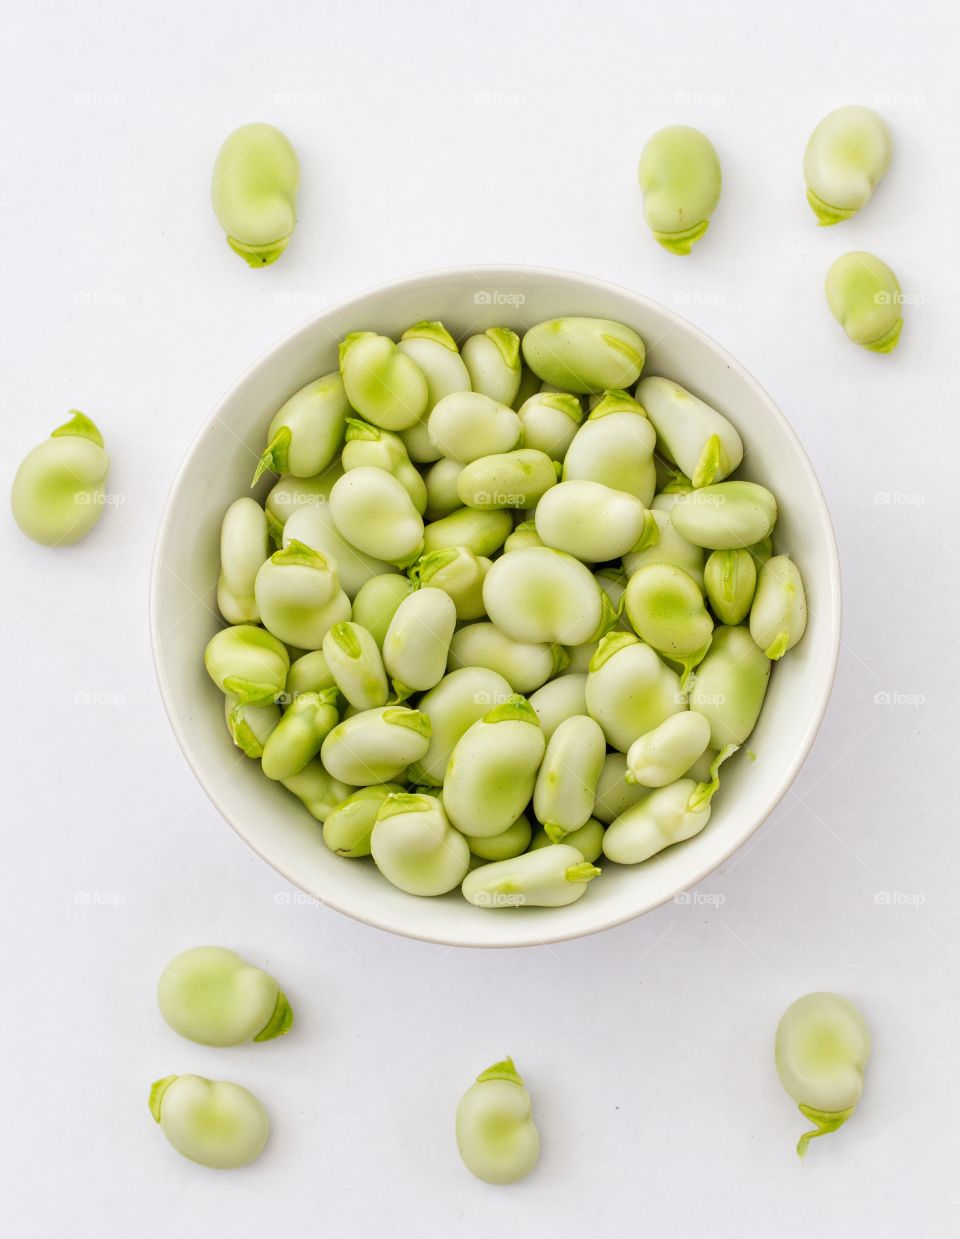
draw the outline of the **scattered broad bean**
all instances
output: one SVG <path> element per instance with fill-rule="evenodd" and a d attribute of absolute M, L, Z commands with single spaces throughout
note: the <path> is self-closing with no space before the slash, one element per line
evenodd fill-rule
<path fill-rule="evenodd" d="M 502 404 L 513 405 L 519 391 L 521 379 L 520 339 L 511 329 L 494 327 L 470 337 L 463 344 L 462 357 L 468 371 L 472 389 Z"/>
<path fill-rule="evenodd" d="M 477 556 L 490 557 L 503 546 L 513 527 L 510 512 L 500 510 L 483 511 L 462 507 L 444 517 L 429 524 L 424 531 L 423 555 L 451 546 L 463 546 L 473 551 Z"/>
<path fill-rule="evenodd" d="M 870 1031 L 860 1011 L 845 997 L 831 992 L 815 992 L 799 998 L 785 1012 L 778 1025 L 775 1041 L 775 1062 L 781 1082 L 804 1116 L 815 1124 L 815 1129 L 802 1135 L 797 1146 L 798 1155 L 803 1158 L 811 1139 L 836 1131 L 853 1115 L 862 1094 L 864 1073 L 871 1049 Z"/>
<path fill-rule="evenodd" d="M 322 743 L 320 755 L 322 765 L 334 778 L 357 787 L 394 781 L 412 763 L 422 760 L 428 749 L 431 729 L 429 717 L 415 710 L 400 706 L 387 706 L 361 712 L 346 718 L 331 730 Z"/>
<path fill-rule="evenodd" d="M 521 425 L 518 414 L 509 406 L 479 392 L 456 392 L 439 401 L 429 414 L 428 431 L 434 446 L 445 456 L 456 460 L 465 465 L 488 455 L 509 452 L 520 445 Z"/>
<path fill-rule="evenodd" d="M 831 311 L 852 341 L 874 352 L 885 353 L 893 351 L 899 340 L 902 328 L 902 307 L 904 299 L 898 279 L 889 266 L 875 255 L 862 251 L 855 251 L 843 255 L 834 261 L 827 273 L 825 284 L 826 297 Z"/>
<path fill-rule="evenodd" d="M 435 521 L 450 514 L 462 506 L 458 488 L 459 477 L 464 467 L 460 462 L 447 457 L 442 457 L 430 467 L 424 479 L 427 491 L 426 520 Z"/>
<path fill-rule="evenodd" d="M 612 389 L 626 389 L 638 381 L 645 359 L 645 345 L 639 335 L 629 327 L 611 320 L 588 317 L 567 317 L 545 321 L 529 329 L 523 336 L 522 349 L 525 362 L 543 381 L 554 385 L 563 391 L 578 394 L 597 393 Z"/>
<path fill-rule="evenodd" d="M 379 468 L 391 474 L 403 485 L 417 511 L 422 515 L 427 506 L 427 493 L 424 479 L 411 462 L 402 439 L 394 433 L 355 418 L 350 418 L 347 425 L 346 440 L 342 455 L 342 462 L 345 472 L 364 466 Z"/>
<path fill-rule="evenodd" d="M 770 675 L 771 662 L 753 640 L 748 629 L 742 626 L 730 627 L 724 626 L 715 630 L 710 649 L 698 668 L 690 693 L 690 707 L 706 716 L 711 728 L 710 746 L 715 749 L 743 744 L 753 730 L 760 713 Z"/>
<path fill-rule="evenodd" d="M 350 794 L 356 791 L 356 787 L 340 781 L 327 771 L 321 759 L 315 759 L 310 762 L 298 773 L 281 781 L 285 787 L 298 797 L 314 818 L 322 823 Z"/>
<path fill-rule="evenodd" d="M 832 225 L 850 218 L 866 205 L 889 166 L 892 150 L 891 138 L 887 125 L 874 110 L 860 106 L 846 106 L 834 110 L 821 120 L 811 135 L 805 152 L 803 166 L 808 201 L 820 225 Z"/>
<path fill-rule="evenodd" d="M 615 863 L 634 864 L 645 861 L 665 848 L 698 834 L 709 822 L 713 790 L 688 778 L 682 778 L 651 791 L 612 822 L 605 832 L 603 844 L 604 855 Z"/>
<path fill-rule="evenodd" d="M 746 547 L 767 537 L 772 531 L 777 519 L 776 499 L 764 486 L 746 481 L 729 481 L 706 486 L 678 496 L 671 512 L 671 523 L 683 537 L 699 546 L 711 549 L 736 549 Z"/>
<path fill-rule="evenodd" d="M 270 554 L 270 541 L 266 515 L 262 507 L 253 498 L 241 497 L 233 502 L 227 510 L 221 527 L 220 548 L 221 566 L 217 591 L 217 604 L 222 615 L 231 624 L 258 623 L 260 616 L 255 597 L 255 582 L 258 571 Z"/>
<path fill-rule="evenodd" d="M 234 694 L 240 703 L 257 705 L 274 702 L 284 690 L 290 662 L 288 652 L 281 641 L 264 629 L 250 625 L 239 625 L 222 629 L 211 638 L 205 650 L 204 659 L 206 670 L 221 692 Z"/>
<path fill-rule="evenodd" d="M 628 771 L 628 759 L 625 753 L 613 750 L 607 754 L 597 786 L 596 797 L 593 814 L 605 827 L 646 795 L 648 790 L 645 786 L 628 782 L 626 778 Z"/>
<path fill-rule="evenodd" d="M 157 997 L 161 1014 L 168 1025 L 183 1037 L 203 1045 L 223 1047 L 270 1040 L 287 1033 L 293 1024 L 293 1012 L 277 981 L 266 972 L 248 963 L 235 952 L 226 948 L 207 946 L 186 950 L 170 961 L 160 976 Z"/>
<path fill-rule="evenodd" d="M 564 458 L 563 481 L 583 479 L 634 495 L 646 508 L 650 504 L 655 492 L 657 478 L 652 456 L 658 435 L 640 405 L 624 392 L 607 392 L 575 434 Z"/>
<path fill-rule="evenodd" d="M 705 606 L 702 593 L 693 578 L 679 568 L 661 564 L 653 564 L 640 568 L 629 577 L 624 594 L 624 607 L 632 628 L 639 637 L 664 657 L 681 665 L 684 672 L 680 687 L 685 687 L 685 678 L 706 654 L 712 638 L 713 622 Z"/>
<path fill-rule="evenodd" d="M 583 826 L 563 837 L 563 843 L 576 849 L 583 857 L 584 861 L 593 864 L 602 854 L 602 844 L 605 827 L 596 817 L 591 817 Z M 546 830 L 541 827 L 534 835 L 528 849 L 532 851 L 555 845 L 555 841 L 547 834 Z"/>
<path fill-rule="evenodd" d="M 443 790 L 443 804 L 451 822 L 463 834 L 482 838 L 500 834 L 518 819 L 532 797 L 537 776 L 545 751 L 545 742 L 536 714 L 524 698 L 516 696 L 496 706 L 468 728 L 455 745 L 446 769 Z"/>
<path fill-rule="evenodd" d="M 340 345 L 339 356 L 340 370 L 349 404 L 367 421 L 386 430 L 399 431 L 410 428 L 424 416 L 428 408 L 429 390 L 422 369 L 389 338 L 372 332 L 362 331 L 348 334 Z"/>
<path fill-rule="evenodd" d="M 450 756 L 456 744 L 472 724 L 478 721 L 494 707 L 508 701 L 513 691 L 508 681 L 494 670 L 472 665 L 451 671 L 420 699 L 418 709 L 430 719 L 431 727 L 430 741 L 425 755 L 409 769 L 409 776 L 418 784 L 441 786 Z"/>
<path fill-rule="evenodd" d="M 286 549 L 292 541 L 301 542 L 336 564 L 341 587 L 349 598 L 355 598 L 362 586 L 374 576 L 398 572 L 397 568 L 383 560 L 372 557 L 356 549 L 344 538 L 335 525 L 329 503 L 307 503 L 293 513 L 282 528 L 281 547 Z"/>
<path fill-rule="evenodd" d="M 488 455 L 465 465 L 457 479 L 457 491 L 461 502 L 468 507 L 482 509 L 522 509 L 535 507 L 547 490 L 556 485 L 558 480 L 558 467 L 547 454 L 532 448 L 521 448 L 510 452 Z"/>
<path fill-rule="evenodd" d="M 431 409 L 444 397 L 455 392 L 471 390 L 471 376 L 454 339 L 440 321 L 423 321 L 412 326 L 404 332 L 397 346 L 399 352 L 411 359 L 423 374 L 428 390 L 427 408 Z"/>
<path fill-rule="evenodd" d="M 534 789 L 533 802 L 534 814 L 551 840 L 557 843 L 586 824 L 594 808 L 597 784 L 605 763 L 606 743 L 603 730 L 593 718 L 584 714 L 568 718 L 559 724 L 547 744 Z"/>
<path fill-rule="evenodd" d="M 515 526 L 513 532 L 508 536 L 503 545 L 503 551 L 510 552 L 529 547 L 542 547 L 544 544 L 536 530 L 535 520 L 526 520 Z"/>
<path fill-rule="evenodd" d="M 225 716 L 228 730 L 235 745 L 247 756 L 253 759 L 262 757 L 265 745 L 270 735 L 279 723 L 282 716 L 279 706 L 275 704 L 254 705 L 241 703 L 235 695 L 227 693 L 224 698 Z"/>
<path fill-rule="evenodd" d="M 654 498 L 650 514 L 655 530 L 648 530 L 649 536 L 647 543 L 641 551 L 632 551 L 623 557 L 623 566 L 629 576 L 648 564 L 662 564 L 676 567 L 687 573 L 702 590 L 704 581 L 704 549 L 686 540 L 674 527 L 671 514 L 677 495 L 661 495 Z"/>
<path fill-rule="evenodd" d="M 301 772 L 318 754 L 324 739 L 338 722 L 337 689 L 328 689 L 320 693 L 311 692 L 298 694 L 286 710 L 278 724 L 271 731 L 263 747 L 261 766 L 267 777 L 279 781 L 291 778 Z"/>
<path fill-rule="evenodd" d="M 707 231 L 709 221 L 719 202 L 721 191 L 721 169 L 716 151 L 709 139 L 697 129 L 683 125 L 673 125 L 660 130 L 649 139 L 641 154 L 638 177 L 644 200 L 644 220 L 660 245 L 672 253 L 681 255 L 690 253 L 692 246 Z"/>
<path fill-rule="evenodd" d="M 531 846 L 532 828 L 528 817 L 524 814 L 506 830 L 495 836 L 480 838 L 473 836 L 465 836 L 472 856 L 488 861 L 497 861 L 511 859 L 523 853 Z"/>
<path fill-rule="evenodd" d="M 642 502 L 635 496 L 590 480 L 572 480 L 562 482 L 546 492 L 537 507 L 535 520 L 537 533 L 546 546 L 563 551 L 585 562 L 594 563 L 618 558 L 643 545 L 645 532 L 649 538 L 652 522 Z"/>
<path fill-rule="evenodd" d="M 560 676 L 544 685 L 530 696 L 529 702 L 537 714 L 547 743 L 563 720 L 587 713 L 585 690 L 587 677 L 585 673 Z"/>
<path fill-rule="evenodd" d="M 403 699 L 414 692 L 432 689 L 443 678 L 457 621 L 456 606 L 451 596 L 441 589 L 424 587 L 411 594 L 400 603 L 389 625 L 383 644 L 383 663 L 392 679 L 397 696 Z"/>
<path fill-rule="evenodd" d="M 296 202 L 300 171 L 297 156 L 289 141 L 281 131 L 268 124 L 256 123 L 241 126 L 226 138 L 218 154 L 214 168 L 211 194 L 214 212 L 231 248 L 253 268 L 274 263 L 286 249 L 296 223 Z"/>
<path fill-rule="evenodd" d="M 577 558 L 548 547 L 526 547 L 502 556 L 492 564 L 483 585 L 483 597 L 486 613 L 495 625 L 512 640 L 530 643 L 553 642 L 568 646 L 575 646 L 599 638 L 613 622 L 614 614 L 607 598 L 591 572 Z"/>
<path fill-rule="evenodd" d="M 424 547 L 424 530 L 422 518 L 404 486 L 391 474 L 379 468 L 363 466 L 347 471 L 335 483 L 330 494 L 331 513 L 337 528 L 343 537 L 359 550 L 376 558 L 405 568 L 416 561 Z"/>
<path fill-rule="evenodd" d="M 286 644 L 305 650 L 320 649 L 325 636 L 332 626 L 348 619 L 351 612 L 350 600 L 340 587 L 337 565 L 321 553 L 292 539 L 284 548 L 276 552 L 260 567 L 255 580 L 255 598 L 262 622 L 267 630 Z"/>
<path fill-rule="evenodd" d="M 710 724 L 704 715 L 692 709 L 671 716 L 654 729 L 635 740 L 627 754 L 626 781 L 652 788 L 663 787 L 683 777 L 708 748 L 711 736 Z"/>
<path fill-rule="evenodd" d="M 635 391 L 656 431 L 659 445 L 690 479 L 694 488 L 719 483 L 738 467 L 743 457 L 743 445 L 738 431 L 726 417 L 678 384 L 664 378 L 651 376 L 640 380 Z"/>
<path fill-rule="evenodd" d="M 381 649 L 392 618 L 402 601 L 412 593 L 415 587 L 406 575 L 388 573 L 373 577 L 360 588 L 353 601 L 353 621 L 369 631 Z"/>
<path fill-rule="evenodd" d="M 440 589 L 449 594 L 454 603 L 457 621 L 476 620 L 486 615 L 483 598 L 483 585 L 492 563 L 490 559 L 477 555 L 466 546 L 452 546 L 423 555 L 413 572 L 417 574 L 421 586 Z"/>
<path fill-rule="evenodd" d="M 389 695 L 389 687 L 381 653 L 373 634 L 355 622 L 347 621 L 333 626 L 323 639 L 322 651 L 328 668 L 339 690 L 353 707 L 361 711 L 385 706 Z"/>
<path fill-rule="evenodd" d="M 254 485 L 265 471 L 302 478 L 311 478 L 323 472 L 333 461 L 343 446 L 350 409 L 339 372 L 335 371 L 308 384 L 288 399 L 272 418 L 267 433 L 267 446 L 258 463 L 253 479 Z"/>
<path fill-rule="evenodd" d="M 654 650 L 631 634 L 612 631 L 603 638 L 591 662 L 585 690 L 588 712 L 602 727 L 609 744 L 626 754 L 635 739 L 657 727 L 669 717 L 687 708 L 678 676 L 660 660 Z"/>
<path fill-rule="evenodd" d="M 409 893 L 427 897 L 442 895 L 460 885 L 467 873 L 470 862 L 470 848 L 463 835 L 451 826 L 440 800 L 427 794 L 395 793 L 384 800 L 379 809 L 371 838 L 371 852 L 377 867 L 392 884 Z"/>
<path fill-rule="evenodd" d="M 383 803 L 390 795 L 403 793 L 405 789 L 401 783 L 383 783 L 364 787 L 350 794 L 330 811 L 323 823 L 323 838 L 329 849 L 339 855 L 352 859 L 371 855 L 371 838 L 377 815 Z"/>
<path fill-rule="evenodd" d="M 562 646 L 547 643 L 527 643 L 512 640 L 494 624 L 489 622 L 479 622 L 459 628 L 450 642 L 449 665 L 452 669 L 472 667 L 486 668 L 496 672 L 508 681 L 515 693 L 529 693 L 539 688 L 564 669 L 569 659 Z"/>
<path fill-rule="evenodd" d="M 600 874 L 601 870 L 585 860 L 577 849 L 565 843 L 555 843 L 552 847 L 533 850 L 513 858 L 479 866 L 467 874 L 462 884 L 462 893 L 469 902 L 481 908 L 524 907 L 559 907 L 575 902 L 585 894 L 588 883 Z"/>
<path fill-rule="evenodd" d="M 518 416 L 521 424 L 523 440 L 525 447 L 542 451 L 555 461 L 562 463 L 584 417 L 582 405 L 576 396 L 565 393 L 537 392 L 529 397 L 519 408 Z"/>
<path fill-rule="evenodd" d="M 750 632 L 753 639 L 770 660 L 777 660 L 796 645 L 805 632 L 807 613 L 805 593 L 801 576 L 794 562 L 786 555 L 778 555 L 768 560 L 760 570 L 756 592 L 750 612 Z"/>
<path fill-rule="evenodd" d="M 242 1167 L 257 1159 L 265 1147 L 269 1134 L 269 1119 L 261 1103 L 251 1092 L 237 1084 L 187 1074 L 169 1076 L 155 1082 L 150 1090 L 149 1107 L 155 1120 L 172 1146 L 182 1155 L 190 1160 L 214 1169 L 230 1169 Z"/>
<path fill-rule="evenodd" d="M 527 1176 L 535 1167 L 539 1159 L 540 1143 L 538 1131 L 532 1117 L 530 1097 L 510 1058 L 491 1066 L 480 1074 L 461 1100 L 456 1115 L 456 1139 L 461 1158 L 469 1171 L 484 1182 L 500 1185 L 515 1182 Z"/>
<path fill-rule="evenodd" d="M 711 553 L 706 562 L 703 573 L 705 589 L 711 607 L 718 619 L 725 625 L 739 625 L 749 613 L 754 597 L 757 579 L 757 564 L 749 547 L 731 550 L 716 550 Z"/>
<path fill-rule="evenodd" d="M 79 411 L 72 410 L 70 420 L 53 431 L 50 437 L 29 452 L 17 470 L 11 489 L 11 505 L 14 518 L 23 533 L 39 544 L 50 547 L 71 545 L 86 536 L 98 522 L 106 504 L 105 484 L 109 463 L 100 432 L 92 421 Z"/>

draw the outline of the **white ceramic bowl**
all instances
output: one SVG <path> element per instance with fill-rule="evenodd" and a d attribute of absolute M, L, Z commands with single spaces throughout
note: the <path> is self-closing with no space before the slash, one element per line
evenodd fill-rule
<path fill-rule="evenodd" d="M 840 640 L 840 585 L 837 549 L 825 501 L 811 466 L 795 434 L 770 398 L 737 362 L 697 329 L 662 307 L 622 288 L 587 277 L 548 270 L 504 267 L 429 272 L 374 289 L 329 308 L 272 348 L 231 389 L 200 431 L 178 473 L 161 522 L 152 571 L 151 639 L 161 692 L 174 732 L 192 769 L 217 808 L 253 850 L 302 890 L 333 908 L 379 927 L 421 939 L 463 946 L 519 946 L 566 939 L 605 929 L 649 911 L 699 882 L 741 846 L 771 812 L 793 781 L 812 744 L 828 702 Z M 350 330 L 371 329 L 396 337 L 414 321 L 440 319 L 457 337 L 505 323 L 518 331 L 557 315 L 592 315 L 620 320 L 637 330 L 648 346 L 645 373 L 670 376 L 727 414 L 737 426 L 748 449 L 740 475 L 769 485 L 781 504 L 776 544 L 795 558 L 803 573 L 809 601 L 809 623 L 803 641 L 775 668 L 760 721 L 748 744 L 757 760 L 739 757 L 728 764 L 706 831 L 635 868 L 609 864 L 580 901 L 565 908 L 480 910 L 468 904 L 457 891 L 439 899 L 412 897 L 391 886 L 369 861 L 344 860 L 327 851 L 318 825 L 294 796 L 262 775 L 258 763 L 240 756 L 224 726 L 222 695 L 209 680 L 202 665 L 205 644 L 221 623 L 215 605 L 220 521 L 230 501 L 247 492 L 269 420 L 279 405 L 305 383 L 337 367 L 337 341 Z"/>

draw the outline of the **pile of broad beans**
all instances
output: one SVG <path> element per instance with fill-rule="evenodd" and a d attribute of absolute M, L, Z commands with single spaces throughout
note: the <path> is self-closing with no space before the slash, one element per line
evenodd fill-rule
<path fill-rule="evenodd" d="M 595 861 L 638 864 L 707 826 L 723 763 L 751 734 L 763 705 L 772 665 L 803 637 L 807 611 L 800 572 L 786 553 L 774 553 L 777 500 L 766 486 L 736 477 L 745 449 L 729 417 L 666 377 L 642 376 L 646 346 L 631 327 L 601 318 L 567 317 L 536 324 L 521 337 L 508 328 L 493 328 L 458 343 L 438 321 L 414 324 L 398 342 L 367 330 L 350 333 L 340 345 L 339 368 L 299 389 L 273 415 L 254 475 L 279 474 L 263 505 L 247 495 L 233 502 L 223 519 L 218 604 L 227 624 L 206 646 L 206 670 L 223 693 L 226 724 L 235 743 L 306 805 L 333 853 L 355 860 L 369 856 L 388 882 L 411 894 L 437 897 L 456 888 L 477 908 L 568 905 L 601 873 Z"/>

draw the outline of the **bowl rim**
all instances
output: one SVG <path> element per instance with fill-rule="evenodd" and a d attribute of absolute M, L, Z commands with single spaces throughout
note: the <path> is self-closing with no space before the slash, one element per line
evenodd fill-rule
<path fill-rule="evenodd" d="M 479 264 L 423 270 L 365 287 L 322 308 L 266 347 L 226 390 L 198 428 L 176 470 L 161 512 L 150 566 L 149 615 L 152 660 L 164 710 L 184 758 L 209 800 L 240 839 L 277 873 L 320 904 L 373 927 L 427 943 L 483 949 L 539 946 L 587 937 L 618 927 L 661 907 L 721 868 L 768 820 L 791 788 L 811 749 L 831 699 L 839 657 L 842 628 L 842 584 L 836 535 L 822 486 L 797 433 L 771 396 L 742 363 L 698 326 L 653 299 L 612 281 L 568 269 L 527 265 Z M 509 941 L 487 938 L 478 920 L 478 932 L 467 936 L 441 935 L 396 922 L 391 917 L 365 911 L 307 889 L 296 874 L 252 841 L 232 817 L 196 765 L 175 711 L 172 692 L 161 652 L 162 635 L 159 628 L 161 568 L 174 511 L 184 476 L 223 407 L 232 400 L 268 360 L 297 336 L 311 331 L 319 320 L 345 310 L 375 294 L 390 294 L 442 279 L 475 279 L 480 276 L 489 281 L 522 282 L 526 277 L 573 280 L 632 299 L 664 317 L 669 324 L 693 335 L 749 386 L 791 442 L 816 501 L 817 513 L 827 533 L 826 598 L 833 619 L 829 665 L 820 699 L 778 785 L 748 830 L 717 858 L 637 912 L 602 915 L 590 926 L 544 933 L 542 917 L 525 930 L 518 917 L 518 934 Z"/>

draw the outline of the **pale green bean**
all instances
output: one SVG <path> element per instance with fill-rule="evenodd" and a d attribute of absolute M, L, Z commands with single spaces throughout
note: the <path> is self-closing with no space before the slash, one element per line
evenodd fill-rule
<path fill-rule="evenodd" d="M 183 1037 L 203 1045 L 223 1047 L 271 1040 L 288 1032 L 293 1024 L 292 1008 L 276 980 L 266 972 L 248 963 L 234 951 L 222 947 L 204 946 L 190 949 L 179 954 L 168 963 L 159 979 L 157 997 L 160 1013 L 168 1025 Z"/>
<path fill-rule="evenodd" d="M 802 1158 L 811 1139 L 836 1131 L 852 1116 L 862 1095 L 865 1068 L 871 1052 L 870 1031 L 862 1014 L 848 999 L 835 993 L 817 992 L 802 996 L 788 1008 L 779 1022 L 775 1040 L 775 1062 L 781 1082 L 804 1116 L 815 1124 L 814 1130 L 804 1133 L 797 1145 L 798 1155 Z"/>
<path fill-rule="evenodd" d="M 218 154 L 214 169 L 211 192 L 213 209 L 232 249 L 254 268 L 274 263 L 287 247 L 296 223 L 296 203 L 300 171 L 297 156 L 289 141 L 281 131 L 268 124 L 255 123 L 241 126 L 226 138 Z"/>
<path fill-rule="evenodd" d="M 269 1135 L 269 1119 L 261 1103 L 251 1092 L 237 1084 L 187 1074 L 169 1076 L 155 1082 L 150 1090 L 149 1107 L 155 1120 L 172 1146 L 187 1159 L 214 1169 L 230 1169 L 242 1167 L 257 1159 L 266 1145 Z"/>
<path fill-rule="evenodd" d="M 71 545 L 86 536 L 99 521 L 107 501 L 104 485 L 110 461 L 104 449 L 102 435 L 91 420 L 77 410 L 71 410 L 71 419 L 51 433 L 50 437 L 28 453 L 17 470 L 11 490 L 11 505 L 14 518 L 24 534 L 41 545 L 54 547 Z"/>

